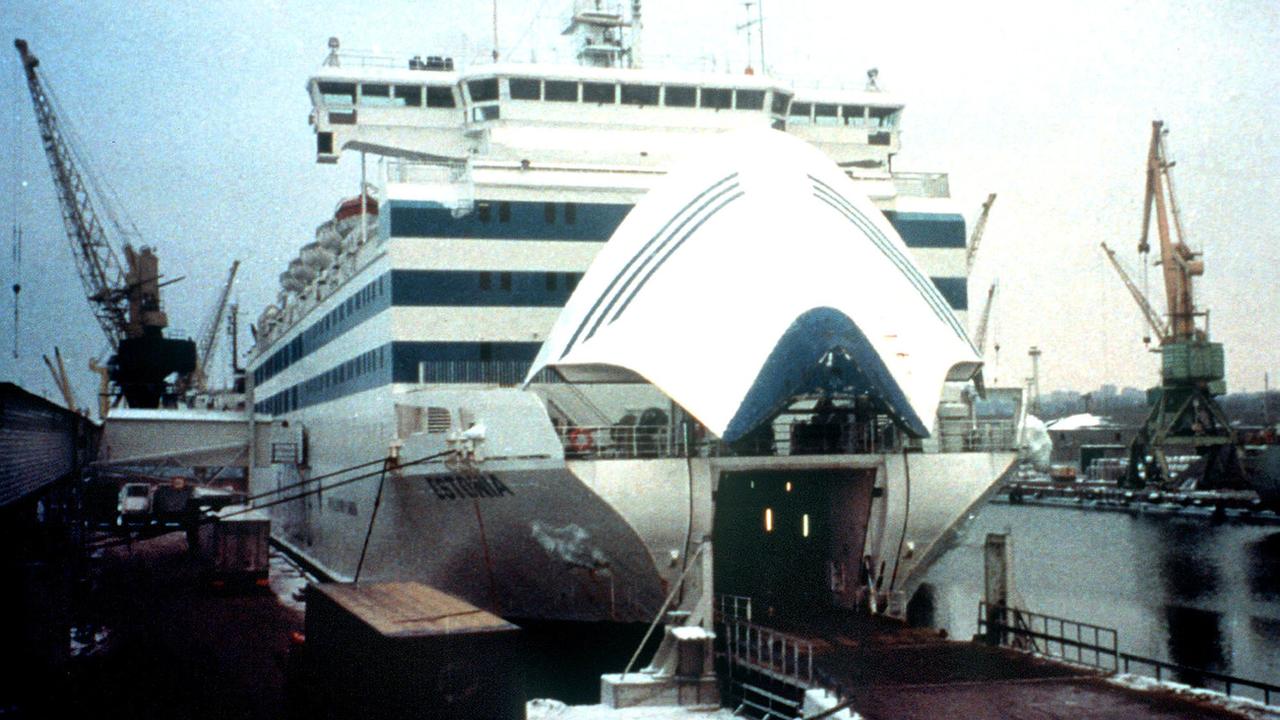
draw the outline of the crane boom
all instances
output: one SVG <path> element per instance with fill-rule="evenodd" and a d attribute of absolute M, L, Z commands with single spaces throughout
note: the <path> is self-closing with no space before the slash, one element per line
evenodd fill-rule
<path fill-rule="evenodd" d="M 1142 311 L 1146 320 L 1151 327 L 1157 338 L 1162 340 L 1168 336 L 1169 330 L 1160 315 L 1147 299 L 1120 264 L 1113 251 L 1103 241 L 1100 245 L 1109 260 L 1130 293 Z"/>
<path fill-rule="evenodd" d="M 221 290 L 208 323 L 201 334 L 198 347 L 198 363 L 196 373 L 196 387 L 200 390 L 206 389 L 207 375 L 210 359 L 217 345 L 220 334 L 222 320 L 240 262 L 239 260 L 234 260 L 231 266 L 226 280 Z"/>
<path fill-rule="evenodd" d="M 1153 207 L 1160 246 L 1160 258 L 1165 286 L 1169 325 L 1164 341 L 1181 341 L 1198 339 L 1202 334 L 1195 326 L 1196 309 L 1194 300 L 1192 278 L 1202 275 L 1204 270 L 1203 262 L 1183 241 L 1181 225 L 1169 170 L 1174 165 L 1167 160 L 1164 144 L 1165 132 L 1162 121 L 1153 121 L 1147 165 L 1143 226 L 1138 250 L 1143 253 L 1149 252 L 1148 234 Z M 1173 233 L 1170 227 L 1170 215 L 1173 219 Z"/>
<path fill-rule="evenodd" d="M 987 199 L 982 206 L 982 210 L 978 219 L 975 224 L 968 246 L 966 254 L 966 262 L 967 268 L 971 270 L 976 259 L 977 251 L 981 241 L 992 205 L 994 204 L 996 197 L 996 193 L 990 193 Z"/>
<path fill-rule="evenodd" d="M 982 311 L 979 317 L 979 321 L 974 334 L 974 344 L 980 355 L 984 355 L 985 351 L 986 337 L 988 333 L 989 323 L 993 305 L 994 298 L 997 288 L 997 281 L 993 281 L 990 286 L 987 293 Z"/>
<path fill-rule="evenodd" d="M 34 107 L 42 143 L 51 170 L 64 225 L 81 282 L 95 316 L 114 353 L 107 365 L 109 377 L 130 407 L 154 408 L 174 400 L 170 378 L 176 373 L 183 383 L 196 366 L 195 342 L 164 337 L 167 318 L 161 306 L 158 259 L 148 246 L 135 251 L 127 242 L 123 244 L 124 266 L 116 256 L 91 196 L 96 194 L 113 226 L 123 234 L 109 201 L 92 182 L 92 174 L 82 175 L 76 164 L 77 151 L 60 125 L 51 94 L 38 73 L 39 61 L 31 52 L 26 40 L 15 40 Z"/>
<path fill-rule="evenodd" d="M 64 227 L 70 242 L 80 279 L 98 322 L 112 347 L 118 346 L 127 324 L 126 272 L 108 242 L 102 223 L 94 209 L 88 187 L 74 164 L 72 152 L 60 127 L 49 96 L 37 72 L 39 61 L 30 51 L 25 40 L 17 39 L 14 44 L 19 53 L 34 106 L 43 145 L 58 195 Z"/>

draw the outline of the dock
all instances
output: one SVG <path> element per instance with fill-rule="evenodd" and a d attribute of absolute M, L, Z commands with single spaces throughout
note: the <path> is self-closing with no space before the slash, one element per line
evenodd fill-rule
<path fill-rule="evenodd" d="M 271 589 L 257 587 L 234 591 L 212 587 L 179 532 L 108 548 L 97 557 L 94 599 L 102 640 L 71 660 L 69 672 L 27 707 L 33 717 L 266 718 L 309 717 L 291 712 L 288 672 L 292 636 L 305 628 L 299 590 L 307 584 L 298 571 L 277 556 L 271 565 Z M 1131 720 L 1280 718 L 1280 709 L 1216 700 L 1163 686 L 1146 689 L 1124 686 L 1094 668 L 1048 660 L 1005 648 L 951 640 L 932 629 L 907 628 L 896 622 L 850 614 L 799 623 L 777 620 L 769 630 L 812 643 L 814 675 L 821 684 L 836 689 L 865 720 L 907 720 L 939 717 Z M 620 720 L 639 718 L 729 718 L 732 699 L 718 713 L 656 708 L 565 707 L 546 699 L 530 702 L 528 716 L 551 720 Z"/>

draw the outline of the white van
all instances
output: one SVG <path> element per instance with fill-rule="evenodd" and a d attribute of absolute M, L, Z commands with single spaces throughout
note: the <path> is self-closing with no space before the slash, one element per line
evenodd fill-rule
<path fill-rule="evenodd" d="M 152 485 L 148 483 L 125 483 L 120 489 L 118 502 L 119 524 L 129 524 L 143 522 L 150 516 L 152 507 Z"/>

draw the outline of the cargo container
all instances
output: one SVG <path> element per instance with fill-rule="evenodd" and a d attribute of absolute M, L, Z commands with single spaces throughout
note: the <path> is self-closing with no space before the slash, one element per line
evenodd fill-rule
<path fill-rule="evenodd" d="M 198 548 L 200 557 L 210 581 L 218 584 L 255 582 L 265 584 L 269 575 L 269 547 L 270 521 L 266 514 L 257 510 L 248 510 L 243 506 L 229 506 L 211 516 L 214 520 L 201 524 L 198 534 Z"/>
<path fill-rule="evenodd" d="M 413 581 L 369 584 L 320 584 L 307 587 L 303 663 L 309 687 L 299 690 L 310 706 L 308 716 L 327 718 L 434 718 L 438 719 L 483 718 L 490 720 L 522 719 L 526 716 L 523 677 L 518 661 L 518 627 L 450 595 Z"/>

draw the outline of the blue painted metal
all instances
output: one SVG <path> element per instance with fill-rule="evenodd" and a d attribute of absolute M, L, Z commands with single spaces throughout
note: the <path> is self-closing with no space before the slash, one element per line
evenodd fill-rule
<path fill-rule="evenodd" d="M 724 440 L 733 442 L 769 420 L 794 396 L 821 392 L 834 393 L 868 394 L 880 401 L 888 412 L 914 437 L 926 437 L 930 432 L 908 402 L 904 393 L 865 335 L 847 315 L 832 307 L 813 308 L 796 318 L 775 346 L 726 429 Z M 834 358 L 829 367 L 819 361 L 834 349 Z"/>

